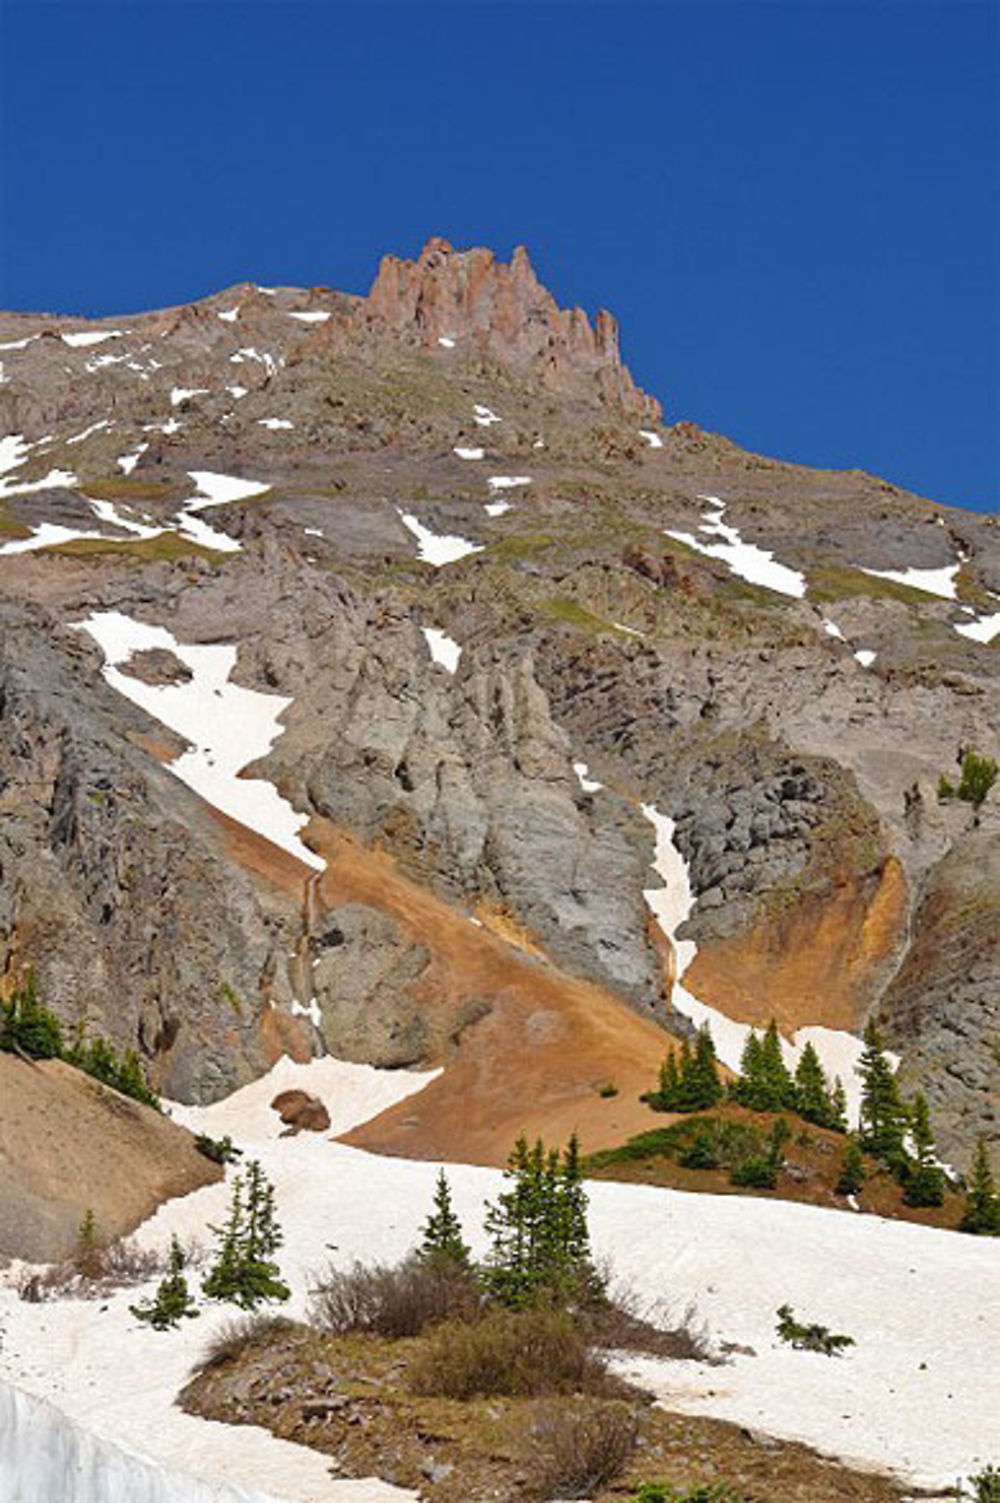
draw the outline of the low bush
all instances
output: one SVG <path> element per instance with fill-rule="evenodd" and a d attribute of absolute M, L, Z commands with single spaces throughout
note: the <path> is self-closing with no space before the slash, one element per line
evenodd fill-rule
<path fill-rule="evenodd" d="M 411 1337 L 445 1321 L 465 1322 L 474 1319 L 483 1306 L 483 1293 L 479 1279 L 471 1269 L 452 1263 L 422 1260 L 414 1256 L 395 1266 L 358 1264 L 344 1270 L 331 1268 L 313 1293 L 310 1311 L 312 1322 L 330 1333 L 366 1332 L 388 1337 Z"/>
<path fill-rule="evenodd" d="M 606 1359 L 596 1350 L 569 1312 L 548 1308 L 532 1308 L 521 1310 L 495 1309 L 476 1322 L 443 1324 L 430 1332 L 409 1366 L 409 1384 L 414 1393 L 463 1400 L 483 1396 L 539 1397 L 580 1392 L 602 1396 L 622 1393 L 624 1386 L 609 1375 Z"/>
<path fill-rule="evenodd" d="M 214 1139 L 208 1134 L 201 1133 L 194 1136 L 194 1146 L 201 1154 L 217 1164 L 224 1165 L 234 1162 L 237 1158 L 242 1156 L 242 1150 L 234 1145 L 230 1136 L 226 1135 L 219 1139 Z"/>
<path fill-rule="evenodd" d="M 192 1370 L 197 1375 L 225 1365 L 236 1360 L 249 1350 L 266 1346 L 276 1338 L 293 1330 L 294 1324 L 286 1318 L 279 1315 L 261 1312 L 248 1314 L 231 1319 L 221 1326 L 208 1343 Z"/>
<path fill-rule="evenodd" d="M 1000 1468 L 989 1465 L 982 1471 L 969 1478 L 973 1492 L 971 1496 L 975 1503 L 1000 1503 Z M 964 1497 L 965 1493 L 960 1490 L 957 1496 Z"/>
<path fill-rule="evenodd" d="M 570 1407 L 553 1405 L 539 1406 L 532 1420 L 529 1443 L 525 1456 L 525 1469 L 531 1494 L 544 1499 L 589 1497 L 621 1476 L 635 1449 L 638 1436 L 638 1415 L 633 1407 L 625 1403 L 585 1400 Z"/>
<path fill-rule="evenodd" d="M 778 1316 L 777 1333 L 781 1339 L 796 1349 L 816 1352 L 830 1356 L 839 1355 L 844 1349 L 855 1344 L 854 1339 L 849 1336 L 830 1332 L 828 1328 L 816 1323 L 803 1324 L 798 1322 L 789 1306 L 785 1304 L 776 1311 Z"/>
<path fill-rule="evenodd" d="M 712 1363 L 718 1360 L 708 1338 L 706 1326 L 699 1316 L 695 1305 L 691 1303 L 678 1315 L 665 1305 L 652 1304 L 640 1298 L 632 1288 L 618 1285 L 602 1305 L 576 1312 L 577 1322 L 594 1345 L 602 1349 L 634 1351 L 665 1358 Z"/>
<path fill-rule="evenodd" d="M 81 1222 L 73 1255 L 63 1261 L 50 1265 L 42 1271 L 26 1270 L 15 1283 L 20 1299 L 36 1304 L 50 1298 L 67 1297 L 90 1298 L 102 1297 L 115 1289 L 142 1284 L 164 1270 L 164 1256 L 151 1249 L 141 1248 L 133 1239 L 117 1238 L 107 1242 L 102 1241 L 93 1212 L 88 1210 Z"/>

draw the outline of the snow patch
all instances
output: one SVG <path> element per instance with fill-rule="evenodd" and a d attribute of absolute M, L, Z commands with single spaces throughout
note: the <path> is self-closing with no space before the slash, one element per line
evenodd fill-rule
<path fill-rule="evenodd" d="M 293 429 L 295 425 L 292 421 L 284 419 L 272 418 L 258 420 L 258 425 L 263 426 L 272 431 Z"/>
<path fill-rule="evenodd" d="M 833 621 L 823 618 L 823 627 L 826 634 L 842 642 L 847 641 L 842 631 Z"/>
<path fill-rule="evenodd" d="M 238 306 L 231 309 L 217 313 L 217 317 L 222 321 L 229 323 L 235 322 L 239 315 L 239 308 Z"/>
<path fill-rule="evenodd" d="M 143 453 L 149 448 L 147 441 L 139 444 L 135 450 L 130 454 L 120 457 L 116 462 L 126 476 L 130 475 L 136 467 Z"/>
<path fill-rule="evenodd" d="M 853 656 L 862 667 L 869 668 L 873 665 L 877 655 L 875 651 L 870 649 L 859 649 L 854 652 Z"/>
<path fill-rule="evenodd" d="M 480 426 L 488 427 L 493 424 L 501 422 L 503 420 L 489 408 L 481 404 L 476 404 L 473 409 L 474 415 L 474 421 Z"/>
<path fill-rule="evenodd" d="M 201 394 L 209 394 L 209 389 L 205 388 L 192 388 L 174 387 L 171 391 L 170 396 L 171 404 L 175 407 L 187 400 Z"/>
<path fill-rule="evenodd" d="M 307 311 L 300 311 L 290 312 L 288 316 L 301 322 L 309 324 L 326 322 L 331 316 L 330 311 L 312 310 Z"/>
<path fill-rule="evenodd" d="M 418 518 L 397 508 L 397 512 L 403 524 L 418 540 L 418 558 L 438 568 L 483 550 L 483 545 L 476 545 L 456 535 L 438 535 L 421 523 Z"/>
<path fill-rule="evenodd" d="M 456 672 L 462 651 L 461 647 L 442 630 L 430 627 L 422 627 L 421 631 L 427 643 L 433 663 L 443 666 L 451 675 Z"/>
<path fill-rule="evenodd" d="M 700 496 L 718 509 L 703 514 L 704 519 L 698 529 L 701 534 L 723 538 L 722 542 L 708 544 L 689 533 L 666 529 L 666 535 L 693 548 L 704 555 L 724 562 L 731 571 L 748 582 L 797 598 L 804 597 L 807 584 L 802 573 L 778 562 L 770 551 L 742 541 L 739 530 L 721 521 L 726 503 L 713 496 Z"/>
<path fill-rule="evenodd" d="M 476 447 L 455 446 L 453 451 L 456 455 L 464 460 L 480 460 L 484 458 L 484 449 Z"/>
<path fill-rule="evenodd" d="M 109 420 L 99 420 L 80 433 L 66 440 L 67 445 L 74 445 L 83 442 L 93 434 L 109 427 Z"/>
<path fill-rule="evenodd" d="M 180 644 L 166 628 L 146 625 L 119 612 L 96 612 L 75 626 L 93 637 L 106 658 L 102 676 L 113 688 L 192 744 L 190 749 L 169 765 L 170 771 L 213 806 L 316 869 L 324 869 L 325 861 L 303 845 L 298 834 L 309 817 L 294 810 L 269 781 L 239 777 L 242 768 L 267 754 L 283 730 L 279 717 L 292 703 L 291 699 L 244 688 L 229 681 L 238 657 L 235 645 Z M 151 648 L 168 648 L 191 670 L 193 676 L 187 683 L 149 685 L 121 671 L 135 652 Z"/>
<path fill-rule="evenodd" d="M 111 331 L 81 331 L 73 333 L 64 333 L 60 336 L 64 344 L 73 348 L 93 346 L 111 339 L 122 337 L 122 331 L 113 330 Z"/>
<path fill-rule="evenodd" d="M 604 785 L 589 776 L 589 768 L 586 762 L 578 761 L 571 764 L 576 775 L 582 790 L 586 792 L 595 792 L 602 789 Z"/>
<path fill-rule="evenodd" d="M 903 570 L 879 570 L 861 567 L 861 571 L 873 577 L 883 578 L 944 599 L 952 600 L 956 598 L 956 578 L 961 566 L 961 560 L 953 565 L 937 569 L 910 568 Z"/>
<path fill-rule="evenodd" d="M 651 430 L 639 430 L 641 436 L 646 442 L 651 449 L 661 449 L 663 446 L 663 441 L 659 434 Z"/>
<path fill-rule="evenodd" d="M 989 615 L 980 617 L 970 623 L 958 624 L 954 627 L 957 633 L 971 640 L 985 644 L 991 643 L 1000 633 L 1000 611 Z"/>
<path fill-rule="evenodd" d="M 236 400 L 243 398 L 249 392 L 247 388 L 238 385 L 226 386 L 227 392 Z"/>
<path fill-rule="evenodd" d="M 440 336 L 437 341 L 440 346 L 446 349 L 451 349 L 455 347 L 455 342 L 454 338 L 446 336 Z"/>
<path fill-rule="evenodd" d="M 487 514 L 491 517 L 498 517 L 503 515 L 511 509 L 511 503 L 502 499 L 501 501 L 486 503 L 484 508 Z"/>
<path fill-rule="evenodd" d="M 493 476 L 488 479 L 488 485 L 491 492 L 495 493 L 506 489 L 510 489 L 531 484 L 531 477 L 519 476 Z"/>

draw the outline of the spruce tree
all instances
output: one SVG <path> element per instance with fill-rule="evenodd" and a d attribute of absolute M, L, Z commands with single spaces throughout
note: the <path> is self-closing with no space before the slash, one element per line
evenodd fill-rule
<path fill-rule="evenodd" d="M 178 1325 L 182 1318 L 195 1318 L 198 1314 L 190 1295 L 184 1271 L 186 1260 L 178 1238 L 174 1235 L 171 1242 L 167 1274 L 158 1286 L 153 1299 L 130 1307 L 130 1312 L 138 1319 L 149 1324 L 157 1331 L 164 1331 Z"/>
<path fill-rule="evenodd" d="M 814 1045 L 809 1040 L 802 1051 L 795 1072 L 795 1104 L 798 1114 L 808 1121 L 822 1127 L 831 1127 L 835 1118 L 829 1085 Z"/>
<path fill-rule="evenodd" d="M 658 1110 L 673 1111 L 678 1110 L 677 1103 L 680 1098 L 680 1076 L 676 1052 L 671 1049 L 660 1068 L 658 1089 L 651 1098 L 651 1102 Z"/>
<path fill-rule="evenodd" d="M 229 1216 L 223 1228 L 213 1228 L 220 1240 L 216 1261 L 203 1283 L 203 1290 L 209 1297 L 234 1303 L 245 1309 L 254 1309 L 260 1302 L 289 1299 L 291 1291 L 282 1280 L 274 1255 L 281 1245 L 283 1238 L 275 1217 L 274 1192 L 257 1159 L 247 1163 L 245 1180 L 238 1174 L 234 1180 Z"/>
<path fill-rule="evenodd" d="M 718 1070 L 716 1052 L 709 1025 L 706 1021 L 698 1030 L 689 1071 L 689 1095 L 693 1103 L 688 1110 L 705 1110 L 717 1105 L 724 1093 Z"/>
<path fill-rule="evenodd" d="M 833 1130 L 844 1133 L 848 1131 L 849 1127 L 847 1094 L 842 1079 L 838 1075 L 834 1081 L 831 1097 L 831 1120 L 830 1125 Z"/>
<path fill-rule="evenodd" d="M 850 1137 L 841 1162 L 839 1176 L 835 1186 L 835 1192 L 842 1196 L 855 1195 L 860 1191 L 866 1177 L 863 1152 L 856 1137 Z"/>
<path fill-rule="evenodd" d="M 968 1181 L 965 1210 L 959 1230 L 975 1235 L 1000 1236 L 1000 1198 L 990 1165 L 985 1138 L 981 1136 L 978 1140 L 976 1152 Z"/>
<path fill-rule="evenodd" d="M 514 1145 L 504 1175 L 509 1187 L 500 1194 L 496 1203 L 487 1207 L 486 1228 L 493 1241 L 485 1271 L 486 1283 L 492 1294 L 506 1304 L 517 1307 L 545 1301 L 565 1303 L 568 1299 L 597 1296 L 602 1287 L 591 1262 L 579 1146 L 574 1136 L 561 1159 L 557 1150 L 547 1150 L 539 1138 L 530 1148 L 523 1134 Z"/>
<path fill-rule="evenodd" d="M 417 1256 L 422 1262 L 446 1267 L 451 1266 L 467 1269 L 471 1266 L 471 1251 L 463 1239 L 461 1223 L 452 1206 L 450 1186 L 443 1169 L 440 1169 L 437 1177 L 432 1212 L 425 1224 Z"/>
<path fill-rule="evenodd" d="M 913 1146 L 913 1162 L 908 1166 L 903 1182 L 905 1203 L 915 1207 L 933 1207 L 943 1204 L 945 1187 L 945 1176 L 935 1159 L 935 1143 L 926 1099 L 923 1093 L 916 1093 L 910 1113 L 910 1134 Z"/>
<path fill-rule="evenodd" d="M 761 1069 L 765 1092 L 769 1100 L 766 1110 L 795 1109 L 795 1089 L 792 1077 L 784 1062 L 777 1022 L 772 1018 L 764 1035 L 761 1046 Z"/>
<path fill-rule="evenodd" d="M 859 1131 L 862 1145 L 868 1152 L 881 1159 L 896 1173 L 906 1164 L 904 1141 L 908 1115 L 890 1063 L 884 1052 L 880 1033 L 874 1020 L 870 1020 L 864 1032 L 864 1048 L 858 1066 L 858 1074 L 862 1082 Z"/>

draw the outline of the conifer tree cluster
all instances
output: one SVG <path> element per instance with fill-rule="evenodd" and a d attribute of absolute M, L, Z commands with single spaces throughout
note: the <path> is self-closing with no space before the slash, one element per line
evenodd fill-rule
<path fill-rule="evenodd" d="M 274 1256 L 283 1240 L 275 1215 L 274 1191 L 257 1160 L 250 1160 L 245 1173 L 234 1178 L 229 1214 L 223 1227 L 213 1229 L 218 1239 L 216 1260 L 202 1284 L 203 1292 L 210 1298 L 227 1301 L 249 1310 L 266 1301 L 282 1301 L 290 1298 L 290 1290 L 282 1280 Z"/>
<path fill-rule="evenodd" d="M 728 1097 L 753 1111 L 768 1112 L 790 1111 L 819 1126 L 838 1131 L 847 1131 L 846 1096 L 839 1078 L 831 1084 L 825 1074 L 815 1047 L 809 1041 L 803 1049 L 794 1076 L 785 1065 L 777 1025 L 773 1019 L 763 1035 L 749 1031 L 742 1055 L 740 1076 L 729 1087 Z M 686 1039 L 682 1042 L 679 1054 L 671 1051 L 661 1067 L 658 1088 L 642 1098 L 656 1110 L 689 1113 L 711 1109 L 727 1095 L 719 1075 L 716 1054 L 708 1023 L 699 1028 L 693 1049 Z"/>
<path fill-rule="evenodd" d="M 872 1019 L 866 1027 L 864 1038 L 865 1045 L 858 1067 L 862 1085 L 858 1142 L 864 1151 L 884 1164 L 902 1186 L 906 1203 L 915 1207 L 933 1207 L 943 1204 L 947 1178 L 935 1155 L 935 1142 L 926 1098 L 919 1092 L 909 1104 L 903 1098 L 877 1026 Z"/>
<path fill-rule="evenodd" d="M 33 1059 L 61 1058 L 63 1051 L 62 1031 L 58 1019 L 37 998 L 34 973 L 29 971 L 22 986 L 13 990 L 5 1000 L 0 1000 L 0 1049 L 10 1052 L 20 1052 Z"/>
<path fill-rule="evenodd" d="M 111 1042 L 99 1035 L 86 1043 L 80 1033 L 70 1048 L 65 1047 L 61 1025 L 54 1013 L 38 1000 L 34 972 L 29 970 L 22 986 L 14 989 L 6 999 L 0 999 L 0 1050 L 20 1053 L 32 1059 L 61 1059 L 122 1093 L 160 1111 L 160 1100 L 150 1088 L 136 1051 L 128 1051 L 120 1060 Z"/>
<path fill-rule="evenodd" d="M 592 1302 L 603 1297 L 603 1283 L 592 1261 L 586 1214 L 587 1198 L 582 1185 L 582 1168 L 578 1140 L 573 1136 L 564 1152 L 546 1148 L 540 1138 L 531 1146 L 523 1135 L 516 1142 L 504 1173 L 508 1186 L 487 1210 L 486 1229 L 493 1241 L 484 1272 L 488 1291 L 503 1303 L 515 1308 L 540 1302 L 565 1303 L 575 1301 Z"/>
<path fill-rule="evenodd" d="M 682 1040 L 679 1052 L 670 1051 L 661 1067 L 658 1088 L 643 1098 L 656 1110 L 688 1113 L 709 1109 L 722 1099 L 724 1090 L 719 1074 L 716 1053 L 709 1026 L 707 1022 L 698 1030 L 693 1049 L 687 1039 Z"/>

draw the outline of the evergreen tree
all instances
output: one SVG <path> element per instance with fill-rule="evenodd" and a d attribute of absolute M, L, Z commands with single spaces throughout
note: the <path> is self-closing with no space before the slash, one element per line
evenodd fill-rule
<path fill-rule="evenodd" d="M 708 1024 L 704 1024 L 698 1031 L 693 1050 L 687 1038 L 681 1041 L 679 1055 L 672 1050 L 660 1068 L 659 1089 L 645 1098 L 656 1110 L 688 1113 L 709 1109 L 718 1103 L 724 1093 L 719 1074 L 714 1044 Z"/>
<path fill-rule="evenodd" d="M 960 1226 L 960 1230 L 975 1235 L 1000 1236 L 1000 1199 L 990 1165 L 985 1138 L 979 1136 L 976 1152 L 968 1182 L 965 1211 Z"/>
<path fill-rule="evenodd" d="M 866 1177 L 863 1152 L 856 1137 L 850 1137 L 841 1162 L 839 1176 L 835 1186 L 835 1192 L 841 1196 L 856 1195 L 860 1190 Z"/>
<path fill-rule="evenodd" d="M 831 1127 L 834 1120 L 834 1111 L 829 1085 L 814 1045 L 809 1040 L 802 1051 L 795 1072 L 795 1094 L 796 1110 L 804 1119 L 822 1127 Z"/>
<path fill-rule="evenodd" d="M 465 1269 L 471 1267 L 471 1251 L 463 1239 L 461 1223 L 452 1206 L 450 1186 L 443 1169 L 438 1172 L 433 1204 L 434 1208 L 425 1224 L 417 1257 L 423 1262 L 457 1266 Z"/>
<path fill-rule="evenodd" d="M 273 1188 L 265 1177 L 259 1161 L 251 1160 L 247 1166 L 245 1179 L 238 1174 L 234 1181 L 229 1215 L 223 1228 L 212 1228 L 220 1240 L 216 1261 L 203 1283 L 203 1290 L 209 1297 L 238 1304 L 245 1309 L 254 1309 L 260 1302 L 289 1299 L 291 1291 L 282 1280 L 274 1255 L 281 1245 L 283 1238 L 275 1217 Z"/>
<path fill-rule="evenodd" d="M 796 1093 L 795 1084 L 783 1060 L 780 1037 L 775 1020 L 772 1019 L 762 1038 L 752 1031 L 748 1034 L 742 1054 L 740 1079 L 736 1082 L 732 1092 L 734 1099 L 751 1110 L 760 1111 L 796 1110 Z"/>
<path fill-rule="evenodd" d="M 578 1297 L 595 1298 L 601 1293 L 601 1284 L 591 1261 L 586 1216 L 587 1199 L 582 1186 L 582 1171 L 577 1140 L 573 1138 L 561 1159 L 557 1150 L 546 1150 L 540 1138 L 530 1147 L 522 1134 L 513 1147 L 504 1175 L 509 1187 L 500 1194 L 496 1203 L 487 1207 L 486 1228 L 493 1241 L 486 1268 L 486 1282 L 493 1295 L 510 1306 L 522 1306 L 544 1301 L 564 1301 Z"/>
<path fill-rule="evenodd" d="M 910 1134 L 913 1146 L 913 1161 L 907 1168 L 903 1181 L 905 1203 L 917 1207 L 942 1205 L 944 1198 L 945 1176 L 935 1159 L 935 1143 L 926 1099 L 923 1093 L 916 1093 L 910 1114 Z"/>
<path fill-rule="evenodd" d="M 699 1027 L 689 1069 L 688 1094 L 693 1100 L 689 1110 L 705 1110 L 714 1106 L 721 1100 L 724 1093 L 718 1070 L 716 1051 L 708 1022 Z"/>
<path fill-rule="evenodd" d="M 162 1331 L 177 1326 L 182 1318 L 195 1318 L 198 1314 L 190 1295 L 184 1271 L 186 1260 L 178 1238 L 174 1235 L 171 1242 L 167 1274 L 158 1286 L 153 1300 L 130 1307 L 130 1312 L 138 1319 L 151 1325 L 155 1330 Z"/>
<path fill-rule="evenodd" d="M 860 1139 L 863 1148 L 886 1163 L 896 1173 L 907 1163 L 904 1142 L 908 1114 L 901 1097 L 891 1064 L 884 1052 L 880 1032 L 872 1019 L 865 1028 L 864 1046 L 857 1072 L 862 1082 L 860 1113 Z"/>
<path fill-rule="evenodd" d="M 837 1076 L 834 1081 L 831 1097 L 831 1121 L 830 1126 L 836 1131 L 846 1133 L 849 1127 L 847 1094 L 841 1078 Z"/>
<path fill-rule="evenodd" d="M 95 1215 L 92 1208 L 87 1208 L 78 1228 L 73 1263 L 78 1274 L 87 1279 L 97 1279 L 101 1272 L 101 1242 Z"/>

